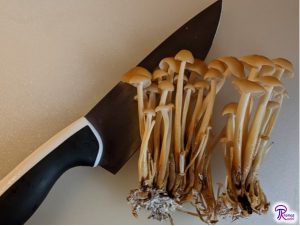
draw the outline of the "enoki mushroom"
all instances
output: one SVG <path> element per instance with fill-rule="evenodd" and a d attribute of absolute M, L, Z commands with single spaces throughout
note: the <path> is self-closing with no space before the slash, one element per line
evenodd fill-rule
<path fill-rule="evenodd" d="M 214 60 L 207 64 L 199 59 L 195 59 L 189 50 L 181 50 L 175 56 L 162 59 L 153 74 L 141 67 L 134 67 L 122 77 L 122 81 L 137 87 L 137 101 L 141 142 L 138 164 L 138 170 L 139 188 L 131 190 L 127 200 L 131 204 L 133 216 L 137 216 L 140 210 L 144 209 L 150 212 L 149 218 L 160 220 L 168 219 L 173 223 L 171 213 L 177 210 L 197 217 L 204 222 L 210 224 L 216 223 L 219 217 L 224 217 L 228 216 L 234 218 L 245 217 L 254 212 L 259 214 L 268 212 L 269 203 L 258 179 L 258 172 L 264 158 L 271 148 L 270 136 L 282 105 L 283 98 L 288 95 L 281 81 L 283 77 L 289 78 L 293 77 L 293 66 L 288 60 L 281 58 L 271 60 L 266 57 L 258 55 L 244 56 L 238 59 L 234 57 L 222 57 Z M 227 118 L 227 122 L 219 137 L 213 142 L 211 121 L 215 103 L 218 94 L 228 77 L 233 77 L 232 85 L 240 95 L 236 102 L 225 104 L 222 114 Z M 218 193 L 214 193 L 211 164 L 211 156 L 216 142 L 222 143 L 226 170 L 226 178 L 223 186 L 219 184 Z M 188 202 L 195 208 L 195 212 L 185 211 L 181 205 Z"/>

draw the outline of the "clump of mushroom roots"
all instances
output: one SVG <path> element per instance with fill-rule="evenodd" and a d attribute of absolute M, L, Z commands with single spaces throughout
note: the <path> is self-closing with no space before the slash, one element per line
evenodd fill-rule
<path fill-rule="evenodd" d="M 282 105 L 283 99 L 287 93 L 281 81 L 282 77 L 292 78 L 293 74 L 293 66 L 288 60 L 281 58 L 271 60 L 261 55 L 251 55 L 238 58 L 229 56 L 217 58 L 207 64 L 203 61 L 194 58 L 193 54 L 187 50 L 181 50 L 173 57 L 168 57 L 161 60 L 156 70 L 152 73 L 141 67 L 135 67 L 122 76 L 122 81 L 137 87 L 137 103 L 141 143 L 138 164 L 138 173 L 139 187 L 130 191 L 127 199 L 131 206 L 133 215 L 137 216 L 140 210 L 144 209 L 150 212 L 149 217 L 160 221 L 167 220 L 173 223 L 171 215 L 176 210 L 195 216 L 207 224 L 213 224 L 217 222 L 219 217 L 230 217 L 234 219 L 241 217 L 245 217 L 254 212 L 259 214 L 267 212 L 269 205 L 258 178 L 258 171 L 264 158 L 271 148 L 270 136 Z M 219 136 L 213 137 L 211 121 L 217 96 L 228 77 L 233 77 L 232 85 L 239 92 L 240 96 L 237 101 L 225 105 L 222 114 L 227 118 L 227 122 Z M 223 185 L 220 184 L 216 195 L 213 186 L 211 163 L 211 158 L 216 142 L 222 143 L 226 170 L 226 178 Z M 183 205 L 188 202 L 195 208 L 195 212 L 185 210 Z"/>

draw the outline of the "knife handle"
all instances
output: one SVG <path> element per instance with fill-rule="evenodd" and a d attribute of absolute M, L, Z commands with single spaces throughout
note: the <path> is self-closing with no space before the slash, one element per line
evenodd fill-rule
<path fill-rule="evenodd" d="M 70 168 L 78 166 L 97 166 L 100 160 L 102 152 L 102 142 L 100 137 L 91 124 L 83 117 L 76 121 L 53 137 L 47 142 L 40 147 L 22 162 L 10 173 L 0 181 L 0 224 L 23 224 L 27 221 L 40 205 L 47 195 L 54 184 L 60 176 Z"/>

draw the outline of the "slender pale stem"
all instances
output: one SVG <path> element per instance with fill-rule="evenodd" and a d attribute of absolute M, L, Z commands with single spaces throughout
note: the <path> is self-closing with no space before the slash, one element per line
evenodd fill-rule
<path fill-rule="evenodd" d="M 248 102 L 247 107 L 244 120 L 243 128 L 242 145 L 242 150 L 246 149 L 245 148 L 246 142 L 247 142 L 248 132 L 250 120 L 252 110 L 254 102 L 254 97 L 250 96 L 249 100 L 249 104 Z"/>
<path fill-rule="evenodd" d="M 186 63 L 185 61 L 182 61 L 180 65 L 180 69 L 179 71 L 177 85 L 175 101 L 175 114 L 174 143 L 174 150 L 175 156 L 174 154 L 176 165 L 177 170 L 179 170 L 179 158 L 181 151 L 181 146 L 182 148 L 181 141 L 181 126 L 182 106 L 182 101 L 183 87 L 183 83 L 184 71 Z"/>
<path fill-rule="evenodd" d="M 263 132 L 264 135 L 270 137 L 270 136 L 272 132 L 276 122 L 279 115 L 283 100 L 284 96 L 285 95 L 281 94 L 279 100 L 278 99 L 279 107 L 280 108 L 278 108 L 273 111 L 271 116 L 267 124 L 266 128 Z"/>
<path fill-rule="evenodd" d="M 145 133 L 144 133 L 141 145 L 139 159 L 138 163 L 139 181 L 141 182 L 147 178 L 148 174 L 147 154 L 148 147 L 148 143 L 150 138 L 151 132 L 154 126 L 155 122 L 156 121 L 151 121 L 151 116 L 147 116 L 147 120 Z"/>
<path fill-rule="evenodd" d="M 250 97 L 250 93 L 242 93 L 238 104 L 237 109 L 235 124 L 236 125 L 234 135 L 234 150 L 233 161 L 233 165 L 235 172 L 235 173 L 239 173 L 241 170 L 241 166 L 242 146 L 243 128 L 245 116 L 248 103 Z"/>
<path fill-rule="evenodd" d="M 271 117 L 272 111 L 270 108 L 267 108 L 265 114 L 263 121 L 263 123 L 261 129 L 261 134 L 264 135 L 265 135 L 264 132 L 265 131 L 269 121 Z"/>
<path fill-rule="evenodd" d="M 199 157 L 201 160 L 205 149 L 206 148 L 209 135 L 209 131 L 211 130 L 211 127 L 208 127 L 206 132 L 202 139 L 201 138 L 201 142 L 196 152 L 197 153 L 194 153 L 190 161 L 189 162 L 188 166 L 186 167 L 185 172 L 186 173 L 189 168 L 193 165 L 195 161 L 199 154 Z"/>
<path fill-rule="evenodd" d="M 192 140 L 194 133 L 196 122 L 197 116 L 199 113 L 201 109 L 203 100 L 203 89 L 199 89 L 196 102 L 194 111 L 192 117 L 192 118 L 189 124 L 187 138 L 187 143 L 185 149 L 185 153 L 188 154 L 190 149 Z"/>
<path fill-rule="evenodd" d="M 266 92 L 260 99 L 250 130 L 248 134 L 248 137 L 246 145 L 245 150 L 242 157 L 243 159 L 243 180 L 245 181 L 250 170 L 254 155 L 256 145 L 257 145 L 259 134 L 264 116 L 265 115 L 266 107 L 271 95 L 273 88 L 271 87 L 265 87 L 266 91 Z"/>
<path fill-rule="evenodd" d="M 192 90 L 190 89 L 189 88 L 186 92 L 184 103 L 184 105 L 182 115 L 182 127 L 181 140 L 182 150 L 184 150 L 184 144 L 185 130 L 187 114 L 189 109 L 189 106 L 191 95 Z"/>
<path fill-rule="evenodd" d="M 234 137 L 235 125 L 235 116 L 234 114 L 230 114 L 227 121 L 226 132 L 228 141 L 233 141 Z"/>
<path fill-rule="evenodd" d="M 140 135 L 141 139 L 142 139 L 144 132 L 144 127 L 145 127 L 144 123 L 144 119 L 143 112 L 144 108 L 143 91 L 143 85 L 141 84 L 140 83 L 137 87 L 138 106 L 139 121 Z"/>
<path fill-rule="evenodd" d="M 216 92 L 216 81 L 214 80 L 212 80 L 210 89 L 211 89 L 209 93 L 209 99 L 208 103 L 207 108 L 203 117 L 202 122 L 196 136 L 195 142 L 196 140 L 196 148 L 200 142 L 200 139 L 201 137 L 205 132 L 209 124 L 212 114 L 214 104 L 215 100 Z"/>
<path fill-rule="evenodd" d="M 164 182 L 166 172 L 168 164 L 167 165 L 169 153 L 169 149 L 167 149 L 167 144 L 169 129 L 169 121 L 168 112 L 164 111 L 160 112 L 162 113 L 164 124 L 164 132 L 163 139 L 161 147 L 161 151 L 159 161 L 159 168 L 158 173 L 157 184 L 158 188 L 162 188 L 164 186 L 163 182 Z"/>
<path fill-rule="evenodd" d="M 163 90 L 162 93 L 159 105 L 164 105 L 166 103 L 168 92 L 167 90 Z"/>

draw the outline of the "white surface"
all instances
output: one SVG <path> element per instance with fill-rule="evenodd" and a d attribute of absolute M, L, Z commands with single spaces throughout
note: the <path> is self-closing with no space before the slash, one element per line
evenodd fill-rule
<path fill-rule="evenodd" d="M 84 114 L 116 84 L 123 73 L 139 61 L 178 27 L 211 3 L 214 0 L 190 0 L 186 1 L 174 0 L 155 1 L 124 0 L 120 1 L 100 0 L 26 1 L 0 0 L 0 177 L 3 177 L 34 150 L 57 132 Z M 260 172 L 260 177 L 265 191 L 270 201 L 275 202 L 282 200 L 288 203 L 295 211 L 299 212 L 298 154 L 298 0 L 225 0 L 220 26 L 208 59 L 223 55 L 233 55 L 238 56 L 254 53 L 259 53 L 273 58 L 281 56 L 288 58 L 294 63 L 297 70 L 295 79 L 284 81 L 291 98 L 285 101 L 278 123 L 273 133 L 272 139 L 275 143 Z M 137 184 L 136 166 L 137 160 L 135 155 L 115 177 L 101 168 L 88 168 L 80 167 L 69 171 L 59 179 L 42 205 L 28 222 L 30 224 L 105 224 L 147 224 L 156 222 L 147 220 L 145 216 L 135 219 L 131 214 L 125 199 L 130 188 L 135 188 Z M 261 224 L 273 224 L 271 211 L 267 216 L 254 216 L 234 223 Z M 213 170 L 216 182 L 222 181 L 224 170 L 221 155 L 215 155 L 213 161 Z M 220 112 L 221 107 L 231 99 L 232 94 L 224 90 L 218 98 L 216 112 Z M 198 220 L 179 213 L 175 216 L 175 223 L 199 224 Z M 223 124 L 221 117 L 217 116 L 214 121 L 219 129 Z"/>
<path fill-rule="evenodd" d="M 25 174 L 33 167 L 54 150 L 65 141 L 77 132 L 83 128 L 87 126 L 91 129 L 95 136 L 98 142 L 99 146 L 97 155 L 94 163 L 94 167 L 98 166 L 103 152 L 103 144 L 99 134 L 94 127 L 85 117 L 82 117 L 77 120 L 56 134 L 44 143 L 29 155 L 19 164 L 3 178 L 0 181 L 0 196 L 8 189 Z"/>

